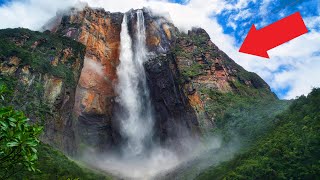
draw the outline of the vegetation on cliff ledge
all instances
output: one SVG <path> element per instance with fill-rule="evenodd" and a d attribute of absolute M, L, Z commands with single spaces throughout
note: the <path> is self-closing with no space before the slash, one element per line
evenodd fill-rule
<path fill-rule="evenodd" d="M 76 58 L 83 59 L 85 50 L 85 46 L 77 42 L 65 37 L 61 37 L 53 34 L 47 33 L 43 33 L 21 28 L 15 29 L 6 29 L 0 30 L 0 60 L 2 63 L 6 63 L 7 59 L 11 57 L 16 57 L 21 60 L 19 67 L 22 67 L 28 65 L 30 66 L 33 72 L 38 72 L 44 74 L 48 73 L 56 77 L 64 78 L 69 83 L 75 84 L 74 76 L 71 69 L 72 64 L 76 61 Z M 55 67 L 52 63 L 56 58 L 61 59 L 66 58 L 64 64 L 58 63 Z M 65 53 L 70 53 L 70 56 L 69 56 Z M 66 52 L 69 48 L 70 52 Z"/>
<path fill-rule="evenodd" d="M 1 102 L 0 105 L 10 105 L 15 107 L 15 109 L 23 111 L 32 122 L 43 122 L 53 116 L 53 108 L 50 108 L 45 96 L 45 87 L 47 82 L 50 87 L 50 82 L 55 82 L 63 81 L 62 85 L 64 89 L 75 89 L 80 73 L 83 61 L 85 50 L 85 46 L 73 40 L 46 32 L 43 33 L 21 28 L 15 29 L 6 29 L 0 30 L 0 86 L 6 86 L 12 93 L 7 94 L 7 99 Z M 51 83 L 58 86 L 58 84 Z"/>
<path fill-rule="evenodd" d="M 274 121 L 274 117 L 280 113 L 287 109 L 291 102 L 291 101 L 273 99 L 275 98 L 267 96 L 263 98 L 257 98 L 254 96 L 247 96 L 239 94 L 231 93 L 222 93 L 218 91 L 204 88 L 200 92 L 209 97 L 205 104 L 205 110 L 209 116 L 215 118 L 215 123 L 216 127 L 212 129 L 211 133 L 223 135 L 226 142 L 231 139 L 235 137 L 241 138 L 242 142 L 245 142 L 249 144 L 254 141 L 257 137 L 263 134 L 267 129 L 271 128 Z"/>

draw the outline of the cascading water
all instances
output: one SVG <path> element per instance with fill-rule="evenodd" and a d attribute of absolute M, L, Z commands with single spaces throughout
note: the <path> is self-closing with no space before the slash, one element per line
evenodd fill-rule
<path fill-rule="evenodd" d="M 136 14 L 124 14 L 121 30 L 120 63 L 117 69 L 118 83 L 115 89 L 118 95 L 116 100 L 118 105 L 116 109 L 115 116 L 120 124 L 120 131 L 125 143 L 122 153 L 96 154 L 89 150 L 83 155 L 83 159 L 92 166 L 125 179 L 152 179 L 159 174 L 174 168 L 183 162 L 176 153 L 176 152 L 169 148 L 160 146 L 160 144 L 154 143 L 152 141 L 154 123 L 153 112 L 146 80 L 146 75 L 144 67 L 144 63 L 147 59 L 148 52 L 146 46 L 146 31 L 143 12 L 142 10 L 137 10 Z M 135 21 L 136 24 L 130 23 Z M 129 23 L 132 27 L 128 26 Z M 129 27 L 131 31 L 129 32 Z"/>
<path fill-rule="evenodd" d="M 117 69 L 117 73 L 119 80 L 116 90 L 118 94 L 117 101 L 122 109 L 118 115 L 121 125 L 121 134 L 127 141 L 125 148 L 124 147 L 126 154 L 133 155 L 138 155 L 145 151 L 146 146 L 151 140 L 153 124 L 152 112 L 148 88 L 146 82 L 146 77 L 143 64 L 146 60 L 147 53 L 146 48 L 146 40 L 143 10 L 138 10 L 136 15 L 137 15 L 136 33 L 134 37 L 134 41 L 132 41 L 128 31 L 128 18 L 125 13 L 122 24 L 121 37 L 120 64 Z"/>

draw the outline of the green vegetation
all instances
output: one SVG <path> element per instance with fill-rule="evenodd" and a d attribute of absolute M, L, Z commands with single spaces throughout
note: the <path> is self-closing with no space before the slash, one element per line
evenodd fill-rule
<path fill-rule="evenodd" d="M 70 88 L 74 89 L 76 85 L 76 77 L 78 70 L 72 65 L 75 65 L 78 58 L 80 64 L 84 56 L 85 50 L 85 46 L 75 41 L 65 37 L 61 37 L 53 34 L 36 32 L 21 28 L 15 29 L 6 29 L 0 30 L 0 54 L 1 68 L 9 68 L 13 66 L 18 70 L 12 74 L 0 73 L 0 87 L 6 87 L 10 93 L 6 94 L 6 98 L 0 102 L 0 106 L 12 106 L 16 109 L 22 111 L 34 122 L 43 122 L 53 116 L 53 108 L 50 108 L 44 97 L 44 89 L 45 75 L 50 75 L 64 79 L 63 80 L 63 87 L 66 89 Z M 30 67 L 30 73 L 24 73 L 22 68 L 28 64 Z M 17 57 L 19 62 L 11 62 L 10 58 Z M 51 64 L 56 60 L 56 66 Z"/>
<path fill-rule="evenodd" d="M 204 44 L 205 46 L 208 40 L 209 40 L 207 36 L 203 34 L 198 34 L 196 35 L 192 35 L 191 38 L 192 42 L 195 43 L 196 46 L 200 46 Z"/>
<path fill-rule="evenodd" d="M 237 71 L 233 72 L 236 74 L 234 74 L 237 79 L 233 84 L 235 87 L 239 89 L 239 93 L 243 93 L 241 94 L 246 95 L 252 96 L 257 95 L 260 93 L 259 97 L 268 96 L 276 96 L 271 92 L 270 92 L 268 84 L 259 76 L 255 73 L 246 71 L 245 69 L 236 63 L 223 52 L 221 51 L 218 53 L 221 54 L 221 58 L 225 60 L 221 62 L 227 67 L 232 67 Z M 251 85 L 257 90 L 252 92 L 253 88 L 249 87 L 245 84 L 246 81 L 251 83 Z"/>
<path fill-rule="evenodd" d="M 43 128 L 37 125 L 30 125 L 29 120 L 22 111 L 16 111 L 11 107 L 5 106 L 12 101 L 14 93 L 12 93 L 16 81 L 15 81 L 9 77 L 4 78 L 2 77 L 0 85 L 0 106 L 1 104 L 0 113 L 0 165 L 1 169 L 0 174 L 0 179 L 50 179 L 54 180 L 59 179 L 90 179 L 94 180 L 105 179 L 110 179 L 106 176 L 81 167 L 69 159 L 60 152 L 47 145 L 39 143 L 38 136 Z M 44 113 L 36 106 L 33 110 L 43 115 Z M 39 114 L 31 113 L 36 116 Z M 12 83 L 9 83 L 10 79 Z M 6 86 L 8 83 L 9 87 Z"/>
<path fill-rule="evenodd" d="M 15 29 L 6 29 L 0 30 L 0 59 L 4 59 L 15 56 L 23 61 L 18 66 L 30 65 L 33 71 L 44 74 L 48 73 L 54 76 L 59 77 L 64 79 L 71 84 L 75 84 L 74 77 L 71 68 L 71 66 L 74 62 L 76 58 L 75 57 L 83 58 L 85 46 L 77 42 L 64 37 L 61 37 L 56 35 L 37 32 L 26 29 L 20 28 Z M 51 61 L 56 57 L 62 58 L 63 54 L 63 50 L 67 49 L 67 47 L 71 49 L 73 54 L 66 62 L 65 64 L 59 64 L 57 68 L 51 65 Z"/>
<path fill-rule="evenodd" d="M 36 171 L 35 163 L 38 158 L 36 148 L 39 143 L 38 137 L 42 130 L 42 128 L 36 125 L 31 125 L 26 121 L 30 120 L 20 111 L 16 111 L 11 107 L 3 107 L 3 105 L 0 109 L 0 169 L 1 167 L 0 176 L 1 179 L 6 179 L 16 174 L 20 170 L 25 168 L 29 171 Z M 11 93 L 9 89 L 6 86 L 0 85 L 0 93 L 1 101 L 5 101 L 6 95 Z"/>
<path fill-rule="evenodd" d="M 193 50 L 195 51 L 190 52 L 186 51 L 178 45 L 174 46 L 172 50 L 173 53 L 177 56 L 184 57 L 190 59 L 194 58 L 195 57 L 200 56 L 205 52 L 211 51 L 213 50 L 212 47 L 211 47 L 207 45 L 208 39 L 209 38 L 204 35 L 200 34 L 201 35 L 194 35 L 188 36 L 188 35 L 184 33 L 180 33 L 179 36 L 180 39 L 183 39 L 190 42 L 191 43 L 192 43 L 197 47 Z M 216 57 L 217 53 L 213 53 L 214 56 L 212 57 Z"/>
<path fill-rule="evenodd" d="M 245 110 L 248 110 L 251 106 L 253 109 L 256 105 L 271 104 L 278 103 L 274 97 L 266 96 L 263 97 L 265 98 L 257 98 L 257 96 L 250 95 L 246 95 L 239 93 L 228 92 L 224 93 L 217 90 L 205 88 L 203 88 L 200 90 L 202 94 L 204 94 L 210 98 L 209 100 L 206 100 L 205 109 L 211 117 L 215 117 L 216 121 L 218 124 L 225 119 L 225 113 L 230 114 L 234 113 L 231 111 L 238 111 L 238 109 L 240 109 L 242 113 L 243 112 L 249 113 Z M 251 87 L 252 91 L 257 91 L 259 90 L 253 89 Z"/>
<path fill-rule="evenodd" d="M 192 64 L 192 65 L 188 67 L 183 69 L 181 73 L 183 77 L 184 79 L 185 77 L 185 79 L 190 77 L 191 78 L 195 77 L 202 74 L 203 72 L 203 65 L 202 65 L 198 63 L 196 63 Z"/>
<path fill-rule="evenodd" d="M 43 98 L 44 92 L 43 84 L 37 79 L 34 79 L 34 86 L 27 86 L 21 83 L 13 76 L 8 76 L 0 75 L 0 89 L 3 89 L 3 97 L 1 102 L 0 100 L 0 106 L 13 106 L 17 110 L 25 112 L 26 116 L 34 121 L 39 122 L 44 122 L 48 116 L 53 116 L 50 108 Z M 23 101 L 20 100 L 23 99 Z"/>
<path fill-rule="evenodd" d="M 287 109 L 291 102 L 290 101 L 286 101 L 270 99 L 241 98 L 234 94 L 233 104 L 229 104 L 229 106 L 224 110 L 222 115 L 216 117 L 216 124 L 217 128 L 212 132 L 222 134 L 226 143 L 235 138 L 241 138 L 242 146 L 246 147 L 254 142 L 261 136 L 262 136 L 271 129 L 276 121 L 275 118 L 277 115 Z"/>
<path fill-rule="evenodd" d="M 266 124 L 261 121 L 267 119 L 266 125 L 269 126 L 253 145 L 230 161 L 223 163 L 219 166 L 210 168 L 199 176 L 198 179 L 317 179 L 320 175 L 320 118 L 320 89 L 314 89 L 307 97 L 303 96 L 293 102 L 288 110 L 279 115 L 271 121 L 267 117 L 260 120 L 262 126 Z M 234 127 L 239 127 L 234 120 L 230 125 Z M 248 136 L 254 136 L 258 133 L 254 131 Z M 244 118 L 237 121 L 242 123 Z M 236 114 L 236 116 L 230 118 L 231 119 L 238 118 Z"/>
<path fill-rule="evenodd" d="M 237 94 L 248 97 L 262 97 L 270 99 L 275 99 L 277 98 L 275 94 L 271 92 L 267 86 L 266 86 L 264 81 L 258 76 L 255 73 L 245 72 L 246 74 L 250 74 L 254 77 L 256 76 L 260 78 L 260 80 L 255 80 L 252 78 L 246 80 L 249 81 L 254 84 L 251 85 L 253 86 L 249 86 L 244 83 L 245 80 L 241 81 L 240 80 L 236 80 L 230 83 L 235 87 L 236 91 Z M 260 81 L 259 85 L 256 84 Z M 238 79 L 241 77 L 239 75 Z"/>
<path fill-rule="evenodd" d="M 64 155 L 60 152 L 45 144 L 40 144 L 37 149 L 39 158 L 40 159 L 36 162 L 35 167 L 40 170 L 35 172 L 22 171 L 15 176 L 10 179 L 23 179 L 28 178 L 26 179 L 44 180 L 42 179 L 51 180 L 61 180 L 73 179 L 96 180 L 100 180 L 111 179 L 111 178 L 94 171 L 81 167 L 76 163 L 69 159 Z"/>
<path fill-rule="evenodd" d="M 180 40 L 177 43 L 172 50 L 173 54 L 179 57 L 183 57 L 192 61 L 193 62 L 191 66 L 184 66 L 180 67 L 180 69 L 182 76 L 178 81 L 182 84 L 186 82 L 191 78 L 191 79 L 203 74 L 206 70 L 210 70 L 214 64 L 216 59 L 222 60 L 218 64 L 223 66 L 223 69 L 228 71 L 228 75 L 234 77 L 233 80 L 229 79 L 229 83 L 236 94 L 248 97 L 252 96 L 257 97 L 264 97 L 276 99 L 276 96 L 271 92 L 269 87 L 261 77 L 254 73 L 246 71 L 246 70 L 237 64 L 231 59 L 223 52 L 218 49 L 215 45 L 209 45 L 209 39 L 208 35 L 204 32 L 200 32 L 196 33 L 192 32 L 187 34 L 181 32 L 178 36 Z M 202 59 L 203 63 L 196 62 L 200 59 Z M 187 48 L 182 47 L 187 45 Z M 208 54 L 211 56 L 208 59 Z"/>
<path fill-rule="evenodd" d="M 176 56 L 183 57 L 188 59 L 192 59 L 192 53 L 187 52 L 183 50 L 180 46 L 176 46 L 172 49 L 172 53 L 176 55 Z"/>
<path fill-rule="evenodd" d="M 18 57 L 20 61 L 17 66 L 18 70 L 14 73 L 10 75 L 0 74 L 0 126 L 1 130 L 0 139 L 0 160 L 1 164 L 0 179 L 61 179 L 65 180 L 70 179 L 106 179 L 106 176 L 91 171 L 91 170 L 81 167 L 56 150 L 49 146 L 41 143 L 38 145 L 39 141 L 37 137 L 40 131 L 39 126 L 30 124 L 35 123 L 42 125 L 52 119 L 54 108 L 49 106 L 44 98 L 44 80 L 43 76 L 47 74 L 64 79 L 64 86 L 75 88 L 76 87 L 73 65 L 77 58 L 81 59 L 84 55 L 84 46 L 76 41 L 50 34 L 42 33 L 19 28 L 20 29 L 10 29 L 0 30 L 0 58 L 1 64 L 9 67 L 13 66 L 10 62 L 10 57 Z M 26 65 L 30 65 L 30 74 L 26 75 L 22 74 L 21 69 Z M 61 59 L 56 66 L 51 65 L 51 61 L 55 58 Z M 66 59 L 63 58 L 66 48 L 72 54 Z M 22 78 L 27 78 L 27 83 L 20 82 Z M 30 118 L 32 123 L 28 122 L 26 116 Z M 62 58 L 65 62 L 61 63 Z M 25 117 L 22 112 L 26 113 Z M 11 107 L 14 107 L 17 111 Z"/>
<path fill-rule="evenodd" d="M 2 107 L 0 110 L 0 162 L 1 166 L 0 179 L 6 179 L 12 176 L 22 169 L 25 168 L 30 171 L 36 171 L 34 163 L 38 159 L 36 147 L 39 143 L 38 136 L 42 130 L 42 128 L 34 125 L 32 126 L 27 123 L 29 119 L 20 111 L 16 111 L 11 107 Z"/>

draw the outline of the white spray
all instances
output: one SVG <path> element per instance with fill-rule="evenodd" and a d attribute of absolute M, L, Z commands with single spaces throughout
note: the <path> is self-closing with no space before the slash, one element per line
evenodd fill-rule
<path fill-rule="evenodd" d="M 125 148 L 126 154 L 133 155 L 140 155 L 145 149 L 146 144 L 151 140 L 153 124 L 149 94 L 146 82 L 145 71 L 143 65 L 147 58 L 146 57 L 147 53 L 145 45 L 146 38 L 143 12 L 140 10 L 137 11 L 137 28 L 134 47 L 132 50 L 132 41 L 128 31 L 127 18 L 125 13 L 122 24 L 121 37 L 120 64 L 117 69 L 117 73 L 119 80 L 116 90 L 118 94 L 117 102 L 119 103 L 122 108 L 120 116 L 119 114 L 121 126 L 121 133 L 124 138 L 127 139 L 127 144 Z"/>

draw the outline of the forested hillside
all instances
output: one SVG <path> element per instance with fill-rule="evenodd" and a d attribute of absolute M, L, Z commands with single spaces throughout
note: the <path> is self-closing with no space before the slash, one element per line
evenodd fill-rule
<path fill-rule="evenodd" d="M 274 123 L 264 136 L 260 137 L 257 142 L 252 145 L 246 152 L 238 155 L 230 161 L 223 163 L 219 166 L 210 168 L 200 175 L 197 179 L 316 179 L 320 177 L 320 132 L 320 89 L 314 89 L 307 97 L 303 96 L 293 102 L 288 110 L 277 116 L 273 121 Z"/>

